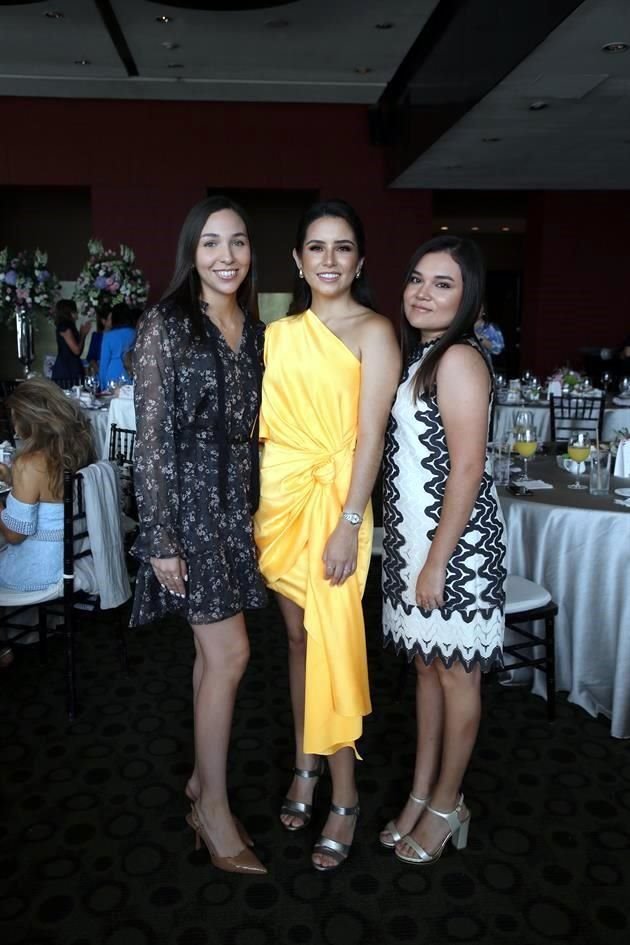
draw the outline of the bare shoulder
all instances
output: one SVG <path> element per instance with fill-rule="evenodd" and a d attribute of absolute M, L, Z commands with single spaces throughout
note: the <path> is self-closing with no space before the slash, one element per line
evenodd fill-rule
<path fill-rule="evenodd" d="M 39 491 L 46 486 L 48 479 L 48 471 L 46 458 L 44 453 L 39 451 L 18 456 L 14 460 L 12 470 L 12 476 L 14 489 L 22 490 L 26 487 L 29 493 L 33 490 Z"/>
<path fill-rule="evenodd" d="M 395 330 L 391 320 L 385 316 L 371 310 L 366 310 L 359 323 L 359 339 L 362 346 L 366 344 L 382 344 L 398 346 Z"/>
<path fill-rule="evenodd" d="M 452 376 L 462 372 L 468 375 L 479 376 L 485 375 L 489 382 L 489 371 L 487 363 L 479 351 L 470 344 L 452 344 L 442 356 L 439 363 L 437 374 L 438 378 L 445 375 Z"/>

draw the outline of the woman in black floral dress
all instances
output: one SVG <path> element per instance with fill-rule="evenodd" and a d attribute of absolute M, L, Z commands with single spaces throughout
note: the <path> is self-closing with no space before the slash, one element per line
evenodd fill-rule
<path fill-rule="evenodd" d="M 265 605 L 265 590 L 257 565 L 251 517 L 258 498 L 257 431 L 264 327 L 257 319 L 255 264 L 243 211 L 225 196 L 204 199 L 190 211 L 179 237 L 174 277 L 162 301 L 143 315 L 134 352 L 136 417 L 135 478 L 141 531 L 133 551 L 141 562 L 137 580 L 133 618 L 135 624 L 149 623 L 170 610 L 183 615 L 192 626 L 196 653 L 193 675 L 195 726 L 195 768 L 185 790 L 193 805 L 188 821 L 208 847 L 216 867 L 235 872 L 267 872 L 247 846 L 248 837 L 230 812 L 226 784 L 226 760 L 236 691 L 250 656 L 243 610 Z"/>

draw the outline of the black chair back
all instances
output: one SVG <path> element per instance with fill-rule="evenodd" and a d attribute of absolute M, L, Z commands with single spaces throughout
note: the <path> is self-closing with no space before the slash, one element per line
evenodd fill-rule
<path fill-rule="evenodd" d="M 567 441 L 572 430 L 578 429 L 601 439 L 603 426 L 605 403 L 605 396 L 591 397 L 582 397 L 571 395 L 564 395 L 558 396 L 550 394 L 550 435 L 552 441 L 561 442 Z"/>
<path fill-rule="evenodd" d="M 113 423 L 110 428 L 109 451 L 109 460 L 120 465 L 127 463 L 132 464 L 135 443 L 136 431 L 131 429 L 122 428 Z"/>

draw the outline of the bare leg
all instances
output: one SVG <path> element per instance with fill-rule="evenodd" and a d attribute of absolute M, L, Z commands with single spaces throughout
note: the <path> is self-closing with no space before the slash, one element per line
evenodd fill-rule
<path fill-rule="evenodd" d="M 444 720 L 444 704 L 442 687 L 436 663 L 426 666 L 421 657 L 417 656 L 414 661 L 417 675 L 416 680 L 416 705 L 417 739 L 414 776 L 411 793 L 418 798 L 429 798 L 438 776 Z M 404 836 L 414 828 L 423 810 L 421 806 L 408 799 L 395 822 L 399 835 Z M 391 843 L 390 834 L 386 830 L 381 832 L 381 837 Z"/>
<path fill-rule="evenodd" d="M 193 666 L 192 687 L 193 685 L 193 711 L 195 710 L 200 681 L 203 674 L 203 654 L 194 634 L 193 638 L 195 649 L 195 658 Z M 199 797 L 200 791 L 200 782 L 196 757 L 195 759 L 194 766 L 186 787 L 186 794 L 192 802 Z"/>
<path fill-rule="evenodd" d="M 278 603 L 286 626 L 288 638 L 288 650 L 289 680 L 294 728 L 295 744 L 295 767 L 308 770 L 316 768 L 318 761 L 317 756 L 304 753 L 303 746 L 305 703 L 305 680 L 307 635 L 303 625 L 304 611 L 292 601 L 277 593 Z M 286 796 L 292 800 L 311 804 L 317 780 L 294 777 Z M 299 826 L 305 821 L 299 816 L 283 814 L 280 820 L 287 826 Z"/>
<path fill-rule="evenodd" d="M 200 785 L 197 813 L 219 856 L 234 856 L 244 848 L 236 828 L 229 807 L 226 780 L 227 757 L 233 712 L 237 689 L 249 660 L 249 645 L 243 615 L 239 615 L 213 624 L 192 626 L 202 668 L 199 675 L 194 713 L 195 725 L 195 753 Z"/>
<path fill-rule="evenodd" d="M 463 778 L 471 757 L 478 731 L 480 716 L 480 670 L 478 665 L 468 674 L 460 663 L 446 669 L 441 662 L 435 661 L 444 697 L 444 730 L 439 778 L 433 789 L 431 801 L 431 807 L 444 812 L 451 811 L 456 807 Z M 411 835 L 428 853 L 433 853 L 448 832 L 448 827 L 444 821 L 426 811 Z M 400 841 L 397 848 L 404 854 L 415 855 L 412 849 Z M 468 812 L 465 807 L 460 814 L 460 819 L 466 819 Z"/>
<path fill-rule="evenodd" d="M 358 796 L 355 779 L 355 759 L 353 749 L 344 747 L 328 758 L 332 782 L 332 802 L 336 805 L 342 807 L 354 807 L 358 802 Z M 339 815 L 330 812 L 321 834 L 332 840 L 348 844 L 352 842 L 356 823 L 356 817 Z M 326 867 L 334 867 L 338 866 L 338 860 L 324 853 L 314 853 L 312 858 L 314 863 Z"/>

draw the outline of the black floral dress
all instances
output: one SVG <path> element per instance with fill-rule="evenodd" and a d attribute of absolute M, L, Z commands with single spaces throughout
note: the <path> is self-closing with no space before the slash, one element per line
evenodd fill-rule
<path fill-rule="evenodd" d="M 134 455 L 135 484 L 141 531 L 132 551 L 141 563 L 137 578 L 132 624 L 147 624 L 169 611 L 179 613 L 192 624 L 216 622 L 266 603 L 266 592 L 257 565 L 252 523 L 252 494 L 256 489 L 256 430 L 259 405 L 264 326 L 246 317 L 240 345 L 235 353 L 209 319 L 204 319 L 204 338 L 195 341 L 188 326 L 165 302 L 149 310 L 142 319 L 135 347 L 134 359 L 137 436 Z M 181 555 L 188 564 L 187 598 L 179 598 L 162 589 L 149 563 L 150 557 L 167 557 Z"/>

